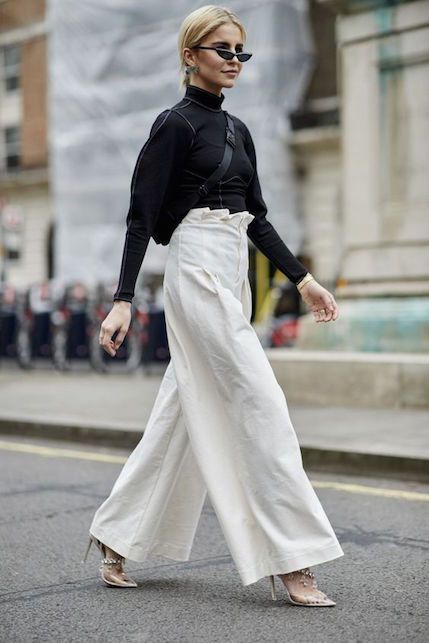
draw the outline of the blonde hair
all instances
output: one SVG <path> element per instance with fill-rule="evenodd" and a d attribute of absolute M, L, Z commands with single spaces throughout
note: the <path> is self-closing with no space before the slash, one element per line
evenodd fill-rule
<path fill-rule="evenodd" d="M 214 5 L 205 5 L 193 11 L 185 18 L 180 28 L 178 41 L 178 45 L 180 62 L 180 73 L 179 90 L 190 84 L 190 77 L 186 75 L 184 70 L 186 65 L 183 52 L 184 48 L 190 48 L 201 43 L 204 38 L 213 31 L 224 24 L 231 23 L 237 26 L 240 30 L 244 41 L 248 37 L 244 26 L 236 15 L 226 7 Z"/>

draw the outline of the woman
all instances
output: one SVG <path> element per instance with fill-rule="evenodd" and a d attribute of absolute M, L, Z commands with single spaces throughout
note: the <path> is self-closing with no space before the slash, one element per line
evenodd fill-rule
<path fill-rule="evenodd" d="M 222 88 L 232 88 L 250 54 L 243 51 L 246 32 L 236 15 L 226 8 L 210 5 L 194 10 L 181 25 L 179 47 L 186 91 L 181 101 L 159 114 L 139 155 L 131 182 L 131 196 L 120 276 L 112 310 L 101 325 L 100 344 L 113 357 L 129 329 L 134 286 L 150 237 L 169 246 L 163 286 L 166 322 L 171 359 L 164 376 L 143 437 L 126 462 L 110 494 L 96 512 L 91 525 L 88 549 L 93 541 L 102 552 L 102 578 L 107 584 L 129 588 L 137 585 L 122 569 L 125 558 L 141 562 L 151 553 L 186 562 L 188 558 L 207 491 L 244 586 L 269 575 L 273 599 L 275 574 L 282 580 L 288 600 L 299 606 L 332 606 L 336 604 L 318 589 L 310 566 L 342 556 L 343 551 L 304 470 L 298 441 L 289 416 L 287 402 L 251 323 L 251 293 L 248 278 L 248 237 L 296 285 L 318 322 L 336 320 L 338 313 L 336 302 L 289 250 L 265 216 L 267 211 L 258 180 L 254 142 L 246 125 L 234 115 L 235 145 L 230 166 L 221 180 L 190 209 L 184 205 L 221 161 L 225 146 L 225 118 Z M 115 342 L 110 338 L 118 330 Z"/>

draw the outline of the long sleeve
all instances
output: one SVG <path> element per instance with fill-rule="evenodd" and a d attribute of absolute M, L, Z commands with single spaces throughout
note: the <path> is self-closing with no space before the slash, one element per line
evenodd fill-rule
<path fill-rule="evenodd" d="M 113 296 L 113 300 L 123 300 L 131 303 L 135 293 L 135 285 L 149 241 L 161 211 L 165 197 L 173 185 L 182 168 L 188 152 L 192 144 L 194 133 L 188 122 L 174 111 L 167 109 L 158 115 L 153 124 L 148 139 L 139 153 L 133 173 L 130 191 L 130 203 L 126 221 L 127 226 L 117 289 Z"/>
<path fill-rule="evenodd" d="M 307 274 L 308 270 L 294 255 L 283 241 L 271 223 L 266 219 L 267 207 L 263 199 L 258 174 L 255 147 L 250 132 L 246 126 L 245 148 L 254 168 L 254 174 L 247 188 L 246 205 L 249 212 L 255 216 L 247 228 L 247 234 L 257 248 L 284 274 L 296 285 Z"/>

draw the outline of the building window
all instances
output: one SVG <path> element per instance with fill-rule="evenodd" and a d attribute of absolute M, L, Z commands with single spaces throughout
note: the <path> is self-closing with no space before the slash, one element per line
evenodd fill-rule
<path fill-rule="evenodd" d="M 4 130 L 5 165 L 6 170 L 12 170 L 20 167 L 20 129 L 17 125 L 12 127 L 6 127 Z"/>
<path fill-rule="evenodd" d="M 2 47 L 2 72 L 4 88 L 6 92 L 18 90 L 20 86 L 20 46 L 15 44 Z"/>

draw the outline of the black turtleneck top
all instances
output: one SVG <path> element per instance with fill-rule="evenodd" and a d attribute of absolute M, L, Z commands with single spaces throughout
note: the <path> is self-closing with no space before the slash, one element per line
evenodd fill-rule
<path fill-rule="evenodd" d="M 177 104 L 159 114 L 152 125 L 149 136 L 139 153 L 132 177 L 130 203 L 126 221 L 127 227 L 118 284 L 113 299 L 132 302 L 135 285 L 150 238 L 159 244 L 167 245 L 174 230 L 189 210 L 187 204 L 199 187 L 221 162 L 224 154 L 226 118 L 221 106 L 225 97 L 223 93 L 219 95 L 189 84 L 184 96 Z M 236 145 L 229 168 L 208 194 L 189 207 L 228 208 L 231 213 L 247 210 L 256 217 L 248 225 L 247 234 L 257 248 L 284 274 L 296 285 L 307 274 L 307 270 L 290 251 L 266 217 L 267 207 L 263 199 L 257 171 L 255 148 L 250 132 L 244 122 L 230 114 L 234 121 Z"/>

